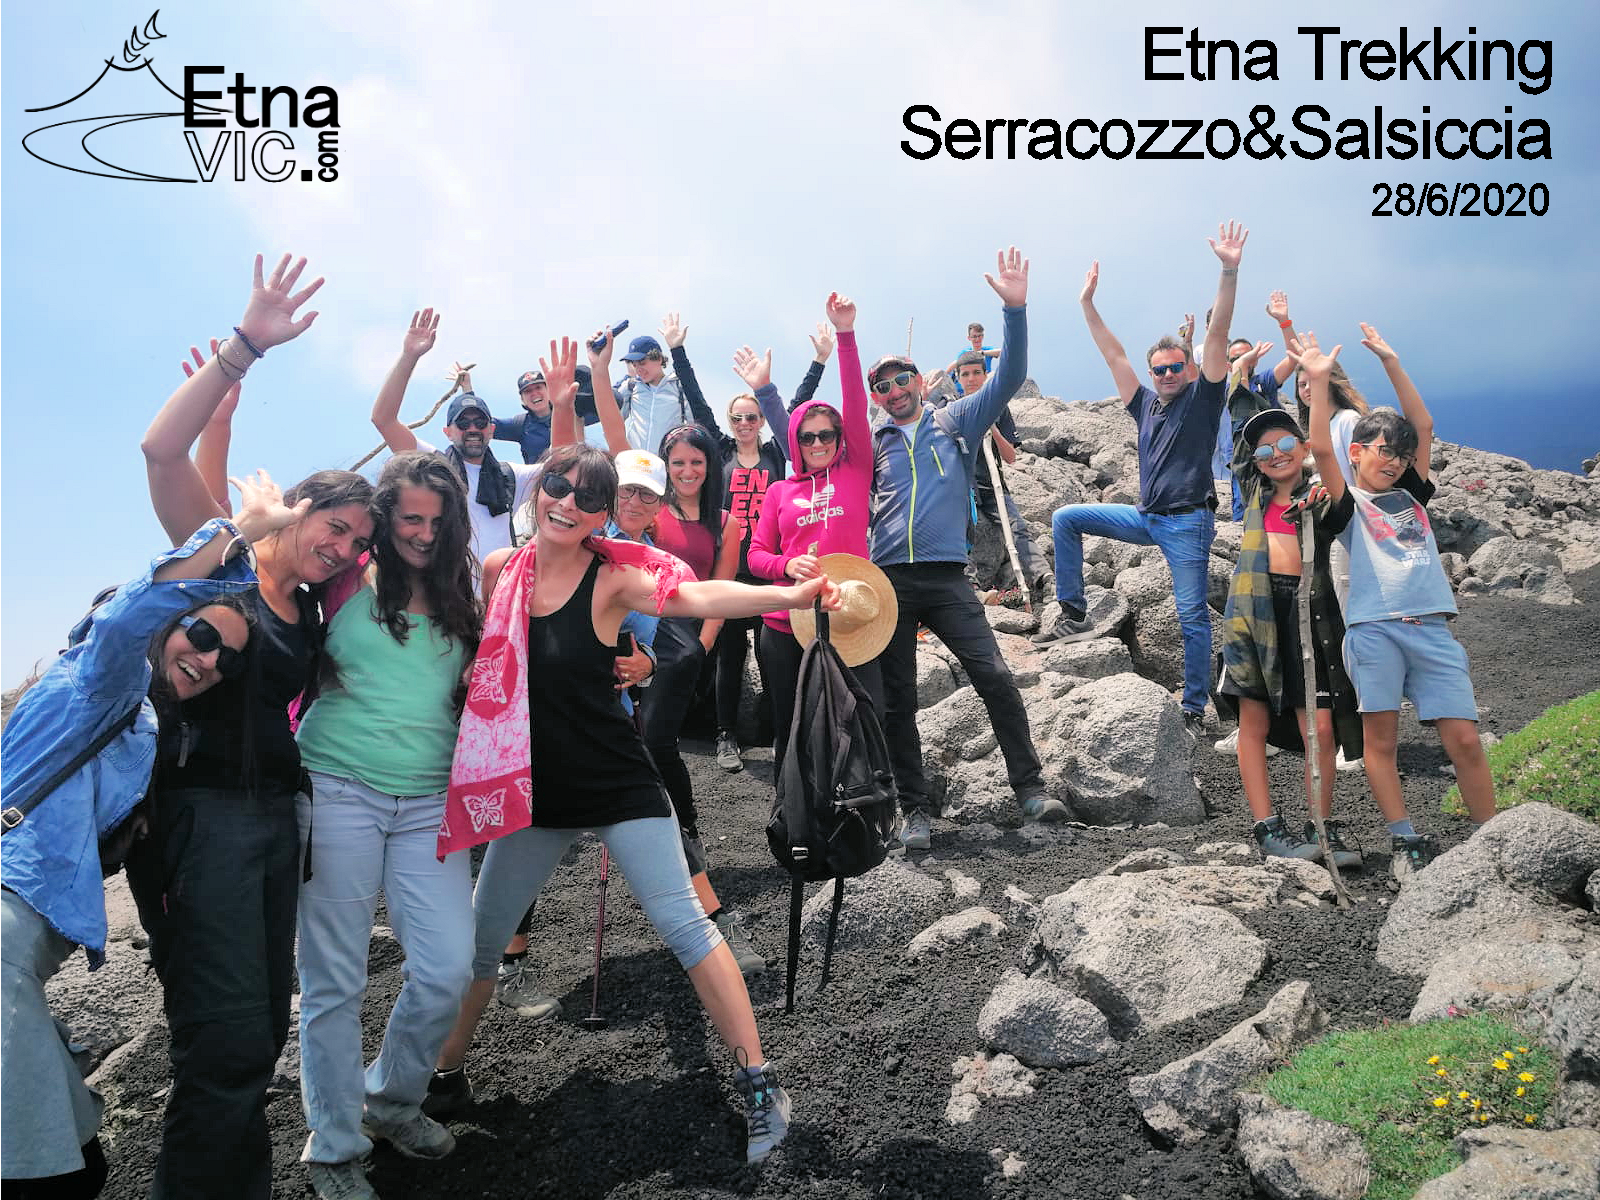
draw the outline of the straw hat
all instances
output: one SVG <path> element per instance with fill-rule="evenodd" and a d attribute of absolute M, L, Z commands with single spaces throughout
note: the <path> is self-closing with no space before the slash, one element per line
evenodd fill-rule
<path fill-rule="evenodd" d="M 898 604 L 894 587 L 884 572 L 869 560 L 847 553 L 833 553 L 819 557 L 820 570 L 840 588 L 842 604 L 840 610 L 829 613 L 829 639 L 847 666 L 857 666 L 876 658 L 888 644 L 898 620 Z M 803 648 L 816 638 L 816 620 L 814 608 L 794 609 L 790 614 L 794 635 Z"/>

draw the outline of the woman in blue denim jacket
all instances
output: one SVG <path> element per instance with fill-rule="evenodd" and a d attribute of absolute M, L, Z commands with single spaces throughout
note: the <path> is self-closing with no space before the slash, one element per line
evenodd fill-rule
<path fill-rule="evenodd" d="M 242 670 L 253 627 L 240 599 L 257 584 L 246 546 L 299 518 L 264 474 L 259 483 L 241 482 L 244 501 L 236 521 L 210 520 L 181 547 L 156 558 L 146 574 L 122 587 L 73 631 L 74 642 L 20 699 L 4 731 L 0 786 L 4 806 L 18 805 L 135 707 L 135 721 L 50 793 L 0 840 L 3 917 L 3 990 L 0 994 L 0 1078 L 3 1082 L 3 1174 L 8 1195 L 48 1186 L 52 1195 L 94 1196 L 107 1171 L 97 1139 L 101 1100 L 86 1087 L 45 1002 L 44 984 L 81 945 L 93 971 L 105 961 L 107 921 L 99 862 L 98 841 L 129 820 L 144 820 L 136 808 L 145 797 L 157 756 L 158 731 L 181 720 L 182 704 Z"/>

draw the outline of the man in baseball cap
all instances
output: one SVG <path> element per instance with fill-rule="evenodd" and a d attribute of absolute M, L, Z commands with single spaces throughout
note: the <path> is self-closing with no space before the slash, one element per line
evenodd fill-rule
<path fill-rule="evenodd" d="M 683 347 L 687 331 L 676 313 L 668 313 L 660 326 L 661 340 L 645 334 L 632 339 L 622 357 L 628 368 L 628 378 L 613 390 L 623 421 L 629 446 L 656 452 L 666 432 L 684 424 L 699 423 L 716 435 L 720 432 L 714 414 L 706 402 Z M 667 371 L 667 352 L 671 356 L 672 371 Z"/>

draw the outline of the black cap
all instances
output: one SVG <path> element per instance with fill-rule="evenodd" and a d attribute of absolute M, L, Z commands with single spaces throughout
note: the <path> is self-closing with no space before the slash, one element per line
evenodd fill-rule
<path fill-rule="evenodd" d="M 459 394 L 452 399 L 447 411 L 447 424 L 453 426 L 462 412 L 473 409 L 480 411 L 486 418 L 493 419 L 487 404 L 473 392 L 467 391 Z"/>
<path fill-rule="evenodd" d="M 1253 447 L 1260 435 L 1270 429 L 1279 428 L 1288 430 L 1301 440 L 1306 440 L 1305 435 L 1292 414 L 1286 410 L 1278 408 L 1272 408 L 1258 412 L 1250 417 L 1241 429 L 1240 436 L 1245 446 Z"/>

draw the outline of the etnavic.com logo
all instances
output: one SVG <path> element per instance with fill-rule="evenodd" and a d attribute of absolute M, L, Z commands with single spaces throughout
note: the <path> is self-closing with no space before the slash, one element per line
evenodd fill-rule
<path fill-rule="evenodd" d="M 183 92 L 175 91 L 156 70 L 149 44 L 167 37 L 155 28 L 159 9 L 123 43 L 120 63 L 113 54 L 90 84 L 63 102 L 25 110 L 58 118 L 24 135 L 21 145 L 38 160 L 66 170 L 113 179 L 155 182 L 213 182 L 227 164 L 238 182 L 254 176 L 269 183 L 290 180 L 333 182 L 338 178 L 338 97 L 333 88 L 319 84 L 306 89 L 303 99 L 292 87 L 247 85 L 241 71 L 226 88 L 208 89 L 226 71 L 222 65 L 183 66 Z M 315 167 L 301 167 L 293 156 L 295 141 L 275 124 L 315 132 Z M 183 175 L 182 149 L 193 162 L 194 175 Z M 167 135 L 178 131 L 172 122 L 181 122 L 182 148 Z M 232 101 L 231 109 L 210 104 L 226 97 Z M 127 107 L 128 111 L 105 113 L 106 107 Z M 182 110 L 170 110 L 173 98 L 183 103 Z M 99 110 L 101 115 L 67 115 Z M 161 170 L 143 170 L 129 162 Z M 148 111 L 158 103 L 165 111 Z M 230 115 L 238 128 L 227 127 Z"/>

